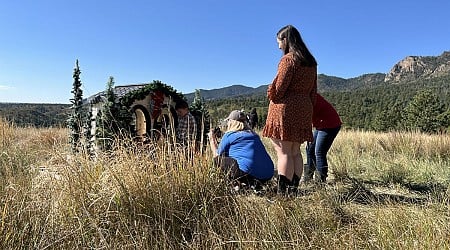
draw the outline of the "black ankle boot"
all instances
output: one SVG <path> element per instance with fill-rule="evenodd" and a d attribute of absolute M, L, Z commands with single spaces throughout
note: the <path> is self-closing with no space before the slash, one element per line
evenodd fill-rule
<path fill-rule="evenodd" d="M 294 174 L 293 178 L 291 182 L 291 186 L 288 187 L 288 193 L 292 195 L 296 195 L 297 194 L 300 181 L 300 177 Z"/>
<path fill-rule="evenodd" d="M 328 166 L 323 166 L 321 170 L 319 171 L 318 172 L 319 177 L 318 180 L 319 182 L 324 183 L 326 182 L 326 179 L 328 175 Z"/>
<path fill-rule="evenodd" d="M 288 193 L 288 189 L 291 185 L 292 187 L 292 181 L 289 180 L 286 176 L 282 175 L 278 175 L 278 179 L 277 192 L 279 194 L 286 194 Z"/>
<path fill-rule="evenodd" d="M 300 181 L 300 177 L 295 174 L 294 175 L 292 181 L 292 185 L 294 188 L 298 188 Z"/>

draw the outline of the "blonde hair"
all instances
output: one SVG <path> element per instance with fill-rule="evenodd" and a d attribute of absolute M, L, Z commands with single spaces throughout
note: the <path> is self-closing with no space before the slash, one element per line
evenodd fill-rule
<path fill-rule="evenodd" d="M 250 128 L 246 122 L 243 122 L 231 119 L 227 121 L 227 127 L 226 132 L 230 132 L 246 130 L 250 130 Z"/>

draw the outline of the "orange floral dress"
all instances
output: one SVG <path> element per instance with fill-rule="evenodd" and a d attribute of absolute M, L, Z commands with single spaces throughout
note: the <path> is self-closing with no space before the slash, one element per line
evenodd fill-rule
<path fill-rule="evenodd" d="M 313 140 L 312 131 L 312 121 L 313 105 L 317 91 L 317 67 L 310 67 L 302 66 L 296 61 L 290 52 L 282 57 L 278 66 L 277 74 L 275 78 L 268 88 L 267 95 L 270 101 L 266 123 L 263 129 L 262 135 L 266 137 L 301 143 Z"/>

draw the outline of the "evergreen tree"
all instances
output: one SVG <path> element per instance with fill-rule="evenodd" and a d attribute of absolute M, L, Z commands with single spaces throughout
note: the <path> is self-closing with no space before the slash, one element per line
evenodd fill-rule
<path fill-rule="evenodd" d="M 373 124 L 373 128 L 377 131 L 387 131 L 394 130 L 398 129 L 399 125 L 401 122 L 402 118 L 401 113 L 402 113 L 402 109 L 401 105 L 397 104 L 397 105 L 387 107 L 387 109 L 383 110 L 378 113 L 376 113 L 375 118 Z"/>
<path fill-rule="evenodd" d="M 201 97 L 200 90 L 196 89 L 195 92 L 195 96 L 192 103 L 191 102 L 190 110 L 191 114 L 195 117 L 197 125 L 197 140 L 201 142 L 206 143 L 207 133 L 209 132 L 210 128 L 210 116 L 205 104 L 204 99 Z"/>
<path fill-rule="evenodd" d="M 442 131 L 442 132 L 446 131 L 450 131 L 450 109 L 447 109 L 447 111 L 443 113 L 442 113 L 438 116 L 438 120 L 441 126 L 440 128 Z"/>
<path fill-rule="evenodd" d="M 68 126 L 70 130 L 69 142 L 71 143 L 72 152 L 77 153 L 80 149 L 80 143 L 82 135 L 82 104 L 83 92 L 81 88 L 82 84 L 80 78 L 81 71 L 80 70 L 78 60 L 76 60 L 76 65 L 74 69 L 73 76 L 74 81 L 73 84 L 73 88 L 71 92 L 74 96 L 69 100 L 72 104 L 71 108 L 71 112 L 68 121 Z"/>
<path fill-rule="evenodd" d="M 98 124 L 96 134 L 98 139 L 99 145 L 102 149 L 107 150 L 111 149 L 115 137 L 119 131 L 117 120 L 115 116 L 119 113 L 120 108 L 118 107 L 118 103 L 116 103 L 116 96 L 114 92 L 114 79 L 111 75 L 107 84 L 103 106 L 101 110 L 98 115 L 97 124 Z"/>
<path fill-rule="evenodd" d="M 429 90 L 422 90 L 416 94 L 406 107 L 404 113 L 404 125 L 406 129 L 417 129 L 423 132 L 430 133 L 438 131 L 441 126 L 439 122 L 438 117 L 442 112 L 442 107 L 436 95 Z"/>
<path fill-rule="evenodd" d="M 93 136 L 91 131 L 92 129 L 92 110 L 90 106 L 89 106 L 87 114 L 83 127 L 84 133 L 83 132 L 84 139 L 85 149 L 88 154 L 92 157 L 95 155 L 95 151 L 92 139 L 93 139 Z"/>

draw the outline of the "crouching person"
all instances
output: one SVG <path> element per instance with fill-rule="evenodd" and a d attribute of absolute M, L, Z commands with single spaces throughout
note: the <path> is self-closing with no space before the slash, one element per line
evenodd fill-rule
<path fill-rule="evenodd" d="M 238 182 L 241 188 L 243 186 L 259 188 L 273 177 L 274 173 L 274 165 L 261 140 L 258 134 L 251 129 L 247 123 L 246 115 L 242 111 L 234 110 L 230 114 L 225 120 L 226 124 L 226 130 L 218 144 L 217 138 L 212 130 L 208 135 L 212 152 L 213 152 L 215 164 L 219 166 L 228 176 L 230 180 Z"/>
<path fill-rule="evenodd" d="M 314 172 L 317 172 L 318 182 L 326 182 L 326 178 L 328 177 L 328 169 L 327 154 L 332 145 L 333 142 L 340 130 L 342 122 L 338 113 L 332 105 L 319 94 L 316 94 L 316 102 L 313 108 L 312 124 L 315 129 L 313 133 L 313 141 L 306 146 L 307 163 L 304 167 L 304 173 L 303 182 L 307 182 L 313 179 Z"/>

